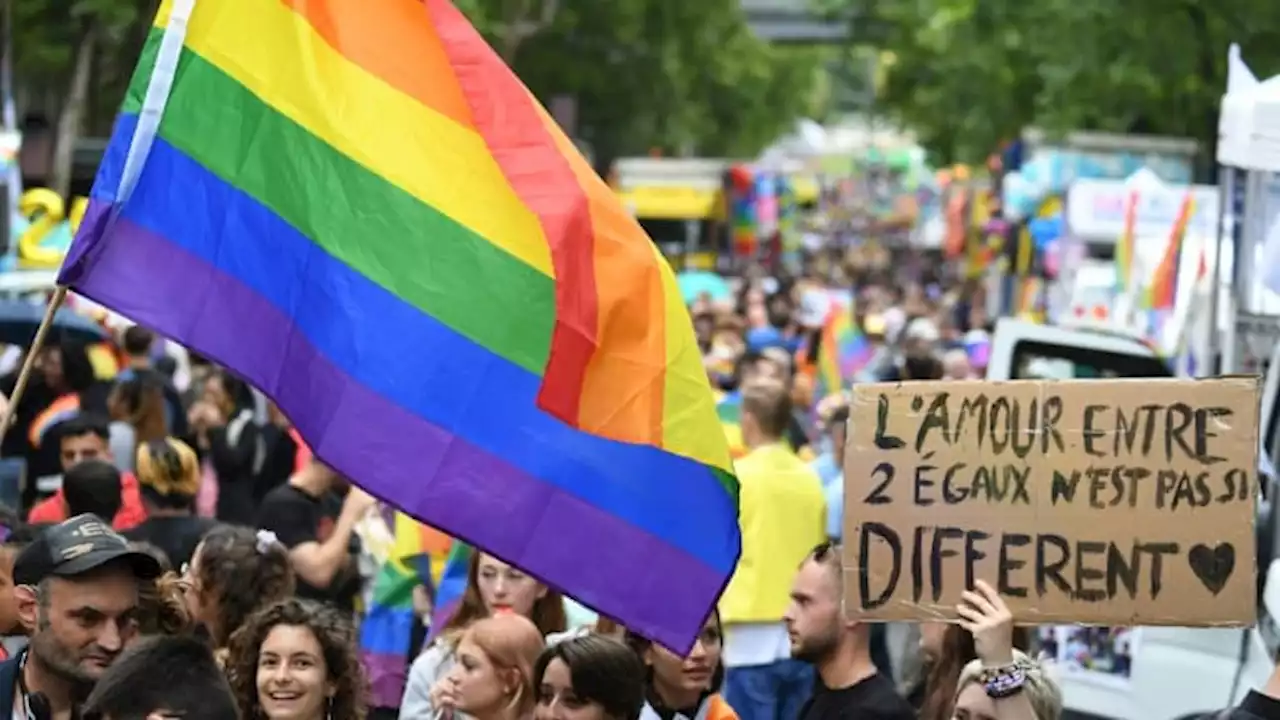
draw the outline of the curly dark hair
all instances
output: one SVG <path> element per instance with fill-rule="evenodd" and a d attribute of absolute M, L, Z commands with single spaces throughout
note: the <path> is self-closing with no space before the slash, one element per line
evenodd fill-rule
<path fill-rule="evenodd" d="M 368 684 L 366 674 L 358 656 L 354 626 L 350 619 L 331 607 L 308 600 L 290 598 L 265 607 L 250 617 L 245 625 L 232 635 L 226 668 L 227 676 L 243 717 L 250 720 L 264 717 L 259 702 L 256 677 L 261 646 L 272 629 L 280 625 L 302 627 L 310 630 L 322 648 L 327 678 L 337 688 L 332 700 L 330 716 L 333 720 L 365 720 L 368 702 Z"/>
<path fill-rule="evenodd" d="M 205 534 L 198 548 L 198 562 L 193 579 L 202 599 L 215 601 L 221 617 L 208 628 L 216 647 L 224 647 L 232 633 L 243 625 L 252 613 L 262 607 L 293 595 L 295 588 L 295 579 L 285 546 L 277 542 L 264 552 L 259 552 L 257 532 L 241 526 L 219 525 Z"/>

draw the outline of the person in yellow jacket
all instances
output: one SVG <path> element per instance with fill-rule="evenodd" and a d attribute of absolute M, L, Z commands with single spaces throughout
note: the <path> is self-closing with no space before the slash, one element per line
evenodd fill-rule
<path fill-rule="evenodd" d="M 795 720 L 814 683 L 811 666 L 790 659 L 788 634 L 783 619 L 789 600 L 789 588 L 796 569 L 814 546 L 826 540 L 826 510 L 822 485 L 817 473 L 790 448 L 784 438 L 792 416 L 788 387 L 778 379 L 762 378 L 748 382 L 742 391 L 741 430 L 748 453 L 734 464 L 740 485 L 740 525 L 743 549 L 738 567 L 719 603 L 725 630 L 723 660 L 726 670 L 724 697 L 742 720 Z"/>

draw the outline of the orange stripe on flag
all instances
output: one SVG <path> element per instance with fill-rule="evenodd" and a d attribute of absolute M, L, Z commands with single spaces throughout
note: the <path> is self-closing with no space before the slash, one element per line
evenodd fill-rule
<path fill-rule="evenodd" d="M 539 220 L 550 247 L 556 285 L 556 317 L 548 361 L 538 399 L 541 408 L 579 427 L 580 403 L 588 365 L 599 346 L 592 224 L 588 202 L 567 160 L 548 139 L 545 126 L 540 122 L 537 102 L 449 0 L 425 0 L 436 31 L 475 120 L 475 126 L 519 199 Z"/>
<path fill-rule="evenodd" d="M 481 133 L 518 196 L 539 217 L 551 248 L 557 288 L 557 319 L 539 401 L 541 407 L 586 431 L 619 440 L 663 446 L 664 385 L 667 369 L 665 322 L 667 301 L 658 258 L 648 237 L 533 96 L 490 49 L 457 9 L 443 0 L 426 2 L 439 36 Z M 505 109 L 502 117 L 486 110 L 494 105 Z"/>
<path fill-rule="evenodd" d="M 421 20 L 428 11 L 419 0 L 279 0 L 305 19 L 327 43 L 350 61 L 412 98 L 467 128 L 473 128 L 472 114 L 439 39 L 429 24 Z"/>
<path fill-rule="evenodd" d="M 584 377 L 578 420 L 582 429 L 616 439 L 663 446 L 664 376 L 666 361 L 666 328 L 653 319 L 666 317 L 666 299 L 658 262 L 666 262 L 654 254 L 648 236 L 618 200 L 612 189 L 598 176 L 547 111 L 534 101 L 541 123 L 569 164 L 578 185 L 586 194 L 594 235 L 594 268 L 598 307 L 598 348 L 608 348 L 607 352 L 594 352 Z"/>
<path fill-rule="evenodd" d="M 419 525 L 420 540 L 423 552 L 432 556 L 442 556 L 448 552 L 451 546 L 453 539 L 448 535 L 430 526 L 423 524 Z"/>

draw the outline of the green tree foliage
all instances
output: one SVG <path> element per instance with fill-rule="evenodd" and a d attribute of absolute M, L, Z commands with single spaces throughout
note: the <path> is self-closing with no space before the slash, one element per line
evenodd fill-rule
<path fill-rule="evenodd" d="M 498 50 L 516 47 L 507 57 L 521 78 L 544 102 L 558 95 L 577 100 L 578 135 L 590 143 L 598 161 L 660 149 L 668 153 L 740 156 L 754 155 L 799 117 L 821 112 L 823 52 L 815 49 L 774 47 L 750 32 L 737 0 L 611 0 L 607 2 L 575 2 L 548 0 L 467 0 L 458 3 Z M 508 36 L 514 28 L 520 31 L 518 44 Z M 547 2 L 555 4 L 554 13 L 546 13 Z"/>
<path fill-rule="evenodd" d="M 144 39 L 146 27 L 158 0 L 8 0 L 12 27 L 15 86 L 24 112 L 44 115 L 46 120 L 57 123 L 50 184 L 64 194 L 70 189 L 74 145 L 84 131 L 105 132 L 122 96 L 131 68 Z"/>
<path fill-rule="evenodd" d="M 601 167 L 617 156 L 644 154 L 655 148 L 670 154 L 685 152 L 716 156 L 752 156 L 790 127 L 795 118 L 822 112 L 824 50 L 772 46 L 751 33 L 736 0 L 454 0 L 542 101 L 564 95 L 577 101 L 578 135 L 592 146 Z M 40 110 L 51 120 L 60 118 L 60 144 L 72 126 L 94 135 L 107 134 L 159 0 L 11 0 L 14 8 L 16 70 L 25 111 Z M 80 117 L 66 115 L 74 96 L 76 68 L 88 55 L 91 76 Z"/>
<path fill-rule="evenodd" d="M 20 97 L 29 110 L 57 116 L 65 102 L 80 52 L 88 43 L 92 81 L 90 90 L 92 106 L 88 119 L 92 130 L 98 130 L 104 122 L 109 127 L 159 0 L 8 0 L 12 7 L 15 77 Z"/>
<path fill-rule="evenodd" d="M 853 12 L 856 41 L 883 49 L 885 66 L 878 97 L 880 107 L 913 128 L 939 160 L 979 161 L 1002 139 L 1013 137 L 1023 128 L 1034 124 L 1051 132 L 1078 129 L 1191 137 L 1211 149 L 1215 140 L 1218 107 L 1226 82 L 1226 50 L 1231 41 L 1240 43 L 1247 61 L 1264 77 L 1280 72 L 1280 3 L 1267 0 L 902 0 L 818 0 L 828 9 Z"/>

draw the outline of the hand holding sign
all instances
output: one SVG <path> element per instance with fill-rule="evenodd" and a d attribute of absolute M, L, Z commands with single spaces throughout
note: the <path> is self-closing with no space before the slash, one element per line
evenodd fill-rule
<path fill-rule="evenodd" d="M 957 613 L 961 619 L 958 624 L 973 635 L 976 655 L 988 668 L 1013 663 L 1013 615 L 998 593 L 984 581 L 978 579 L 973 590 L 961 593 L 962 602 L 957 607 Z"/>
<path fill-rule="evenodd" d="M 846 607 L 852 618 L 886 620 L 921 620 L 956 615 L 956 603 L 984 577 L 1016 616 L 1040 623 L 1195 625 L 1243 625 L 1254 620 L 1253 531 L 1258 440 L 1258 385 L 1256 379 L 1229 378 L 1208 380 L 1130 380 L 917 383 L 854 386 L 845 466 L 845 541 Z"/>

